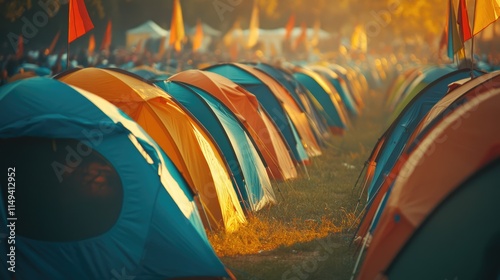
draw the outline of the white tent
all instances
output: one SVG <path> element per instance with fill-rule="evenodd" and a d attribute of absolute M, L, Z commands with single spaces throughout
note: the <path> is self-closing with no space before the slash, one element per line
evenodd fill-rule
<path fill-rule="evenodd" d="M 130 48 L 141 41 L 145 42 L 148 39 L 155 39 L 163 37 L 168 37 L 170 32 L 162 28 L 153 21 L 149 20 L 142 24 L 126 31 L 126 46 Z"/>

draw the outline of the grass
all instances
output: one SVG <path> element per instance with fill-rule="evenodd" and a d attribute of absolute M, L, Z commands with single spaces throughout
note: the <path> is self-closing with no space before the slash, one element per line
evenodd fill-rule
<path fill-rule="evenodd" d="M 278 204 L 260 211 L 249 218 L 248 223 L 236 232 L 211 234 L 209 238 L 216 252 L 223 262 L 235 275 L 238 279 L 287 279 L 294 280 L 317 279 L 349 279 L 354 265 L 355 257 L 355 247 L 349 245 L 358 221 L 355 211 L 360 191 L 359 187 L 352 189 L 378 137 L 382 134 L 385 124 L 380 102 L 372 95 L 366 102 L 367 106 L 343 137 L 334 137 L 328 141 L 328 146 L 323 151 L 323 155 L 312 159 L 312 164 L 307 167 L 310 178 L 303 173 L 300 179 L 282 183 L 274 183 L 275 192 L 279 200 Z"/>

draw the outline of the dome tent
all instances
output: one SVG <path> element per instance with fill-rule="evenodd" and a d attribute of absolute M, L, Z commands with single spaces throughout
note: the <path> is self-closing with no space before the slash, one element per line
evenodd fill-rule
<path fill-rule="evenodd" d="M 198 194 L 203 220 L 207 229 L 214 230 L 224 229 L 229 232 L 237 230 L 241 224 L 247 221 L 241 208 L 231 180 L 230 170 L 219 147 L 208 131 L 177 101 L 152 84 L 148 83 L 125 71 L 113 69 L 86 68 L 78 70 L 65 72 L 57 76 L 61 81 L 87 90 L 107 100 L 117 106 L 134 119 L 158 144 L 172 160 L 188 183 Z"/>
<path fill-rule="evenodd" d="M 117 275 L 126 275 L 140 279 L 157 279 L 191 277 L 228 277 L 227 273 L 208 242 L 192 195 L 172 163 L 145 132 L 118 109 L 99 97 L 85 91 L 48 78 L 32 78 L 0 87 L 0 147 L 2 168 L 16 167 L 16 207 L 17 221 L 15 250 L 16 254 L 16 279 L 111 279 Z M 102 206 L 101 210 L 111 211 L 116 214 L 103 222 L 104 211 L 91 217 L 85 221 L 80 219 L 93 214 L 92 208 L 97 203 Z M 6 230 L 6 196 L 0 201 L 1 229 Z M 88 231 L 83 235 L 78 232 L 96 223 L 104 225 L 92 232 Z M 1 246 L 0 262 L 7 263 L 7 246 Z M 8 270 L 2 269 L 0 273 L 2 279 L 9 279 Z M 93 173 L 92 164 L 102 167 L 97 174 Z M 63 169 L 52 169 L 58 161 Z M 99 162 L 88 162 L 96 158 Z M 77 180 L 82 173 L 83 180 Z M 47 234 L 37 236 L 41 231 Z"/>
<path fill-rule="evenodd" d="M 267 112 L 263 109 L 255 96 L 238 85 L 226 78 L 217 74 L 205 71 L 195 70 L 189 70 L 178 73 L 168 79 L 174 81 L 181 82 L 187 85 L 196 87 L 208 93 L 227 106 L 238 118 L 247 129 L 265 159 L 270 171 L 270 177 L 274 179 L 285 180 L 297 177 L 297 172 L 290 154 L 289 149 L 279 130 L 269 116 Z"/>
<path fill-rule="evenodd" d="M 224 105 L 211 95 L 200 89 L 193 87 L 186 86 L 185 84 L 173 81 L 158 81 L 156 84 L 184 105 L 207 129 L 213 136 L 223 151 L 237 182 L 237 187 L 236 191 L 241 195 L 242 199 L 241 203 L 244 208 L 250 211 L 258 211 L 267 205 L 274 204 L 276 201 L 270 180 L 266 171 L 265 161 L 261 157 L 256 148 L 254 143 L 242 124 L 238 120 L 236 116 Z"/>

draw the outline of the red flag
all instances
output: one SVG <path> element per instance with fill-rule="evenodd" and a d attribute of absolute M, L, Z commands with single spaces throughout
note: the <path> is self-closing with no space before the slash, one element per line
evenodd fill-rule
<path fill-rule="evenodd" d="M 89 31 L 94 28 L 94 26 L 89 16 L 85 5 L 84 0 L 70 0 L 69 5 L 69 15 L 68 38 L 68 43 L 72 42 Z"/>
<path fill-rule="evenodd" d="M 111 20 L 108 20 L 106 31 L 101 45 L 101 50 L 108 50 L 111 44 L 112 38 L 112 25 Z"/>
<path fill-rule="evenodd" d="M 56 45 L 58 40 L 59 40 L 60 35 L 60 31 L 59 30 L 53 39 L 48 49 L 47 50 L 48 54 L 52 53 L 55 48 Z"/>
<path fill-rule="evenodd" d="M 287 23 L 285 28 L 286 30 L 285 36 L 285 40 L 289 40 L 291 36 L 293 29 L 295 25 L 295 14 L 292 14 L 289 19 Z"/>
<path fill-rule="evenodd" d="M 24 42 L 23 35 L 20 35 L 18 39 L 16 53 L 15 55 L 17 59 L 23 58 L 22 57 L 24 53 Z"/>
<path fill-rule="evenodd" d="M 305 22 L 302 22 L 301 27 L 301 32 L 299 36 L 296 39 L 293 46 L 293 49 L 296 50 L 300 45 L 301 44 L 305 43 L 307 38 L 307 27 Z"/>
<path fill-rule="evenodd" d="M 461 39 L 462 37 L 462 42 L 464 42 L 468 40 L 472 37 L 467 8 L 465 1 L 466 0 L 460 0 L 459 4 L 458 13 L 458 17 L 457 22 L 459 26 L 460 33 Z"/>
<path fill-rule="evenodd" d="M 91 34 L 89 38 L 88 50 L 88 54 L 91 55 L 93 55 L 95 48 L 95 38 L 94 34 Z"/>

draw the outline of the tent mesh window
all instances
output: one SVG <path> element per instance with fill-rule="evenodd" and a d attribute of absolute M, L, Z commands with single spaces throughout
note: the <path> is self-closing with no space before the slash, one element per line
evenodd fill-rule
<path fill-rule="evenodd" d="M 48 241 L 73 241 L 98 236 L 110 229 L 115 223 L 121 210 L 123 195 L 122 183 L 118 174 L 109 161 L 96 151 L 82 142 L 72 139 L 53 139 L 33 137 L 0 139 L 0 168 L 6 172 L 9 167 L 15 167 L 15 198 L 16 234 L 32 239 Z M 3 204 L 7 209 L 8 188 L 6 184 L 1 184 Z"/>

